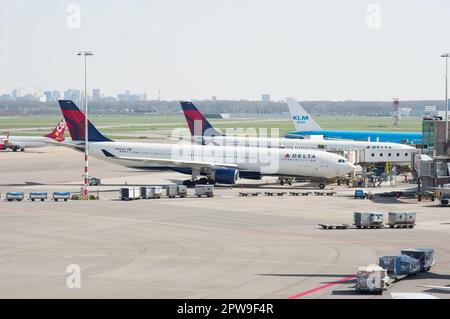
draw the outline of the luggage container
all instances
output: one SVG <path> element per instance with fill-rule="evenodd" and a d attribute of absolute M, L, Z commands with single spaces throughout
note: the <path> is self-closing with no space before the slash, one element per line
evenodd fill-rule
<path fill-rule="evenodd" d="M 29 199 L 32 201 L 39 200 L 43 201 L 47 199 L 48 197 L 48 196 L 47 192 L 31 192 L 29 195 Z"/>
<path fill-rule="evenodd" d="M 419 261 L 420 265 L 420 271 L 427 271 L 434 265 L 435 261 L 434 253 L 434 249 L 428 248 L 408 248 L 410 249 L 405 249 L 401 251 L 401 254 L 403 254 L 416 259 Z"/>
<path fill-rule="evenodd" d="M 187 196 L 187 186 L 183 185 L 177 185 L 178 193 L 179 196 L 183 198 Z"/>
<path fill-rule="evenodd" d="M 24 198 L 24 193 L 22 192 L 7 192 L 5 195 L 6 200 L 9 201 L 17 200 L 18 201 L 22 201 Z"/>
<path fill-rule="evenodd" d="M 389 278 L 387 274 L 387 271 L 378 265 L 370 265 L 363 267 L 359 267 L 356 277 L 356 283 L 355 288 L 357 292 L 373 293 L 382 294 L 383 290 L 386 289 L 389 283 Z"/>
<path fill-rule="evenodd" d="M 379 259 L 379 264 L 382 268 L 387 270 L 388 276 L 392 277 L 398 280 L 407 276 L 414 275 L 420 271 L 420 262 L 416 259 L 410 257 L 406 255 L 401 255 L 397 256 L 384 256 Z"/>
<path fill-rule="evenodd" d="M 175 198 L 178 194 L 178 186 L 176 185 L 168 185 L 166 188 L 166 196 L 170 198 Z"/>
<path fill-rule="evenodd" d="M 383 227 L 383 213 L 375 213 L 377 212 L 371 213 L 355 212 L 354 215 L 354 225 L 358 228 L 379 228 Z"/>
<path fill-rule="evenodd" d="M 122 200 L 129 200 L 140 199 L 141 196 L 139 187 L 122 187 L 120 190 L 119 198 Z"/>
<path fill-rule="evenodd" d="M 198 197 L 206 196 L 207 197 L 213 197 L 214 195 L 214 185 L 196 185 L 195 188 L 195 195 Z"/>
<path fill-rule="evenodd" d="M 396 227 L 407 228 L 413 228 L 415 224 L 416 218 L 416 213 L 412 212 L 389 212 L 388 217 L 388 221 L 387 225 L 388 225 L 392 228 Z"/>
<path fill-rule="evenodd" d="M 163 192 L 163 190 L 162 186 L 146 186 L 140 188 L 140 195 L 142 198 L 149 199 L 160 198 Z"/>
<path fill-rule="evenodd" d="M 70 199 L 70 192 L 54 192 L 52 197 L 54 201 L 62 200 L 67 201 Z"/>

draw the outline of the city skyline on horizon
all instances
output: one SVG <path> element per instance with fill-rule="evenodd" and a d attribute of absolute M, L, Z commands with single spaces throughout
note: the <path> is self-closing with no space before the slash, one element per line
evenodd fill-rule
<path fill-rule="evenodd" d="M 269 93 L 273 100 L 280 100 L 287 96 L 292 96 L 299 100 L 319 100 L 342 101 L 349 100 L 386 101 L 398 96 L 404 100 L 444 100 L 444 60 L 439 56 L 450 49 L 450 42 L 446 43 L 450 22 L 445 13 L 450 9 L 450 2 L 439 0 L 429 3 L 417 0 L 380 1 L 350 0 L 344 5 L 332 1 L 320 0 L 313 2 L 286 0 L 279 1 L 195 0 L 190 1 L 172 0 L 137 1 L 127 2 L 99 0 L 94 2 L 80 0 L 76 2 L 44 0 L 36 3 L 23 0 L 4 0 L 0 14 L 0 68 L 6 76 L 0 77 L 0 91 L 6 93 L 17 87 L 65 89 L 83 87 L 83 62 L 76 54 L 81 49 L 91 49 L 95 55 L 88 58 L 88 89 L 100 88 L 108 96 L 114 96 L 126 87 L 133 92 L 146 92 L 151 98 L 160 95 L 161 99 L 170 100 L 208 99 L 212 96 L 228 100 L 259 100 L 262 94 Z"/>

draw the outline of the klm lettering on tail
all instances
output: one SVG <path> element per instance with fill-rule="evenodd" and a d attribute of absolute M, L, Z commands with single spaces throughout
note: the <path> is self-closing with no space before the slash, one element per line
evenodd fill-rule
<path fill-rule="evenodd" d="M 314 118 L 310 116 L 306 110 L 292 98 L 287 97 L 286 100 L 293 123 L 297 131 L 301 131 L 322 130 L 318 124 L 314 119 Z"/>
<path fill-rule="evenodd" d="M 307 122 L 308 120 L 309 122 L 310 117 L 307 115 L 294 115 L 293 118 L 294 121 L 299 124 L 303 124 Z"/>

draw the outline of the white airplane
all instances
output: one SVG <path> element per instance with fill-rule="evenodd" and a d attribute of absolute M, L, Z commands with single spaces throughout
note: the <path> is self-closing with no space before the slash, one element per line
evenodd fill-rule
<path fill-rule="evenodd" d="M 6 136 L 0 137 L 0 141 L 4 144 L 5 149 L 11 149 L 14 151 L 20 150 L 23 151 L 28 148 L 36 148 L 41 147 L 48 146 L 47 142 L 52 140 L 58 142 L 64 141 L 64 136 L 66 124 L 63 118 L 58 124 L 52 131 L 52 132 L 44 136 Z"/>
<path fill-rule="evenodd" d="M 391 162 L 406 164 L 410 164 L 412 153 L 416 153 L 417 149 L 411 146 L 397 143 L 345 140 L 311 139 L 303 139 L 259 137 L 226 136 L 221 132 L 213 127 L 200 111 L 197 109 L 193 103 L 182 101 L 181 105 L 192 136 L 195 141 L 204 144 L 256 147 L 263 147 L 293 149 L 310 149 L 341 153 L 343 152 L 361 150 L 372 150 L 376 151 L 385 150 L 389 151 L 384 158 L 377 158 L 380 163 Z"/>
<path fill-rule="evenodd" d="M 329 178 L 346 175 L 354 171 L 355 167 L 343 157 L 336 154 L 321 151 L 309 150 L 293 150 L 228 146 L 209 146 L 182 144 L 161 144 L 118 142 L 113 141 L 102 135 L 89 121 L 89 152 L 93 157 L 113 163 L 132 168 L 155 170 L 165 169 L 192 175 L 191 179 L 185 181 L 184 184 L 189 186 L 199 183 L 235 184 L 240 177 L 258 179 L 265 175 L 282 176 L 303 176 L 323 178 Z M 61 144 L 80 150 L 84 147 L 84 115 L 71 100 L 58 100 L 72 138 L 72 143 Z M 198 176 L 207 176 L 198 180 Z"/>

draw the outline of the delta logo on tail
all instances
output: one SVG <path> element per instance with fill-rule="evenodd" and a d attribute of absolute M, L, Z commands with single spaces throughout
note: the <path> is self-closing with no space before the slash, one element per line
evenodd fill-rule
<path fill-rule="evenodd" d="M 66 124 L 64 118 L 63 118 L 54 129 L 52 132 L 44 136 L 50 138 L 58 142 L 61 142 L 65 140 L 64 136 L 66 127 Z"/>
<path fill-rule="evenodd" d="M 224 134 L 214 128 L 198 109 L 195 106 L 192 102 L 182 101 L 180 103 L 192 136 L 224 136 Z"/>
<path fill-rule="evenodd" d="M 85 141 L 85 116 L 72 100 L 58 100 L 63 115 L 71 136 L 72 140 L 80 142 Z M 102 142 L 111 141 L 97 130 L 95 126 L 88 120 L 88 142 Z"/>

